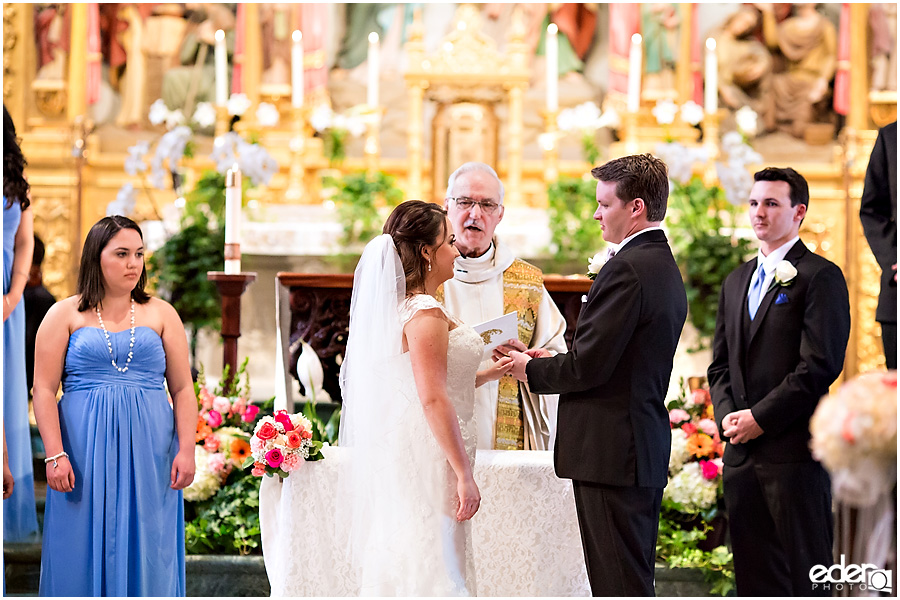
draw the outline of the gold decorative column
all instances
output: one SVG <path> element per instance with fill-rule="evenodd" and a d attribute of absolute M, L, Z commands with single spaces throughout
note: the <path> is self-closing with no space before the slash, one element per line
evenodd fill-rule
<path fill-rule="evenodd" d="M 244 53 L 242 69 L 242 90 L 251 102 L 251 106 L 242 118 L 243 121 L 247 121 L 252 125 L 255 121 L 255 113 L 260 100 L 260 92 L 262 69 L 262 46 L 259 11 L 259 5 L 254 3 L 244 3 Z"/>
<path fill-rule="evenodd" d="M 850 58 L 851 62 L 850 77 L 850 88 L 851 98 L 849 112 L 846 125 L 857 132 L 869 128 L 868 114 L 869 104 L 868 97 L 869 91 L 868 70 L 869 66 L 868 49 L 868 4 L 862 3 L 850 3 L 850 22 L 851 35 L 850 44 Z"/>
<path fill-rule="evenodd" d="M 285 198 L 290 202 L 294 203 L 301 202 L 305 196 L 304 175 L 304 170 L 303 166 L 305 150 L 306 126 L 307 120 L 306 116 L 307 108 L 303 107 L 292 107 L 292 128 L 294 133 L 290 140 L 290 162 L 288 182 Z"/>
<path fill-rule="evenodd" d="M 29 4 L 3 3 L 3 100 L 19 132 L 24 131 L 29 103 L 28 99 L 31 88 L 31 79 L 35 70 L 35 60 L 33 22 L 33 7 Z"/>
<path fill-rule="evenodd" d="M 427 86 L 427 82 L 416 82 L 408 88 L 409 90 L 408 141 L 407 156 L 409 167 L 407 183 L 407 197 L 413 199 L 421 199 L 423 195 L 422 181 L 424 136 L 423 126 L 424 114 L 424 91 Z"/>
<path fill-rule="evenodd" d="M 522 192 L 521 188 L 522 176 L 522 150 L 523 128 L 523 101 L 524 85 L 512 85 L 509 91 L 509 108 L 507 166 L 507 188 L 506 197 L 508 206 L 519 206 L 522 201 Z"/>
<path fill-rule="evenodd" d="M 71 12 L 70 52 L 68 59 L 68 90 L 67 117 L 69 122 L 74 122 L 76 117 L 86 114 L 87 108 L 86 87 L 87 45 L 88 15 L 87 4 L 81 3 L 68 5 Z"/>

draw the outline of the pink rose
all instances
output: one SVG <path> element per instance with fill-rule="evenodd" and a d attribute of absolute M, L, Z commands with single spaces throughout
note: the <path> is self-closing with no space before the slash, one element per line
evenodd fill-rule
<path fill-rule="evenodd" d="M 691 436 L 697 432 L 697 426 L 691 423 L 685 423 L 681 425 L 682 432 L 683 430 L 687 436 Z"/>
<path fill-rule="evenodd" d="M 262 440 L 267 440 L 275 438 L 278 432 L 274 425 L 270 422 L 266 421 L 261 425 L 256 433 L 257 437 Z"/>
<path fill-rule="evenodd" d="M 265 465 L 262 463 L 254 463 L 251 473 L 254 476 L 260 477 L 266 474 Z"/>
<path fill-rule="evenodd" d="M 710 462 L 716 465 L 717 469 L 721 473 L 723 469 L 723 459 L 721 458 L 715 458 L 708 462 Z"/>
<path fill-rule="evenodd" d="M 299 469 L 303 462 L 302 458 L 294 453 L 285 456 L 284 461 L 280 467 L 287 472 L 291 472 Z"/>
<path fill-rule="evenodd" d="M 252 436 L 250 440 L 250 444 L 251 452 L 255 454 L 265 446 L 265 442 L 256 436 Z"/>
<path fill-rule="evenodd" d="M 711 402 L 709 391 L 702 388 L 694 390 L 691 394 L 692 400 L 695 405 L 703 406 Z"/>
<path fill-rule="evenodd" d="M 211 470 L 216 473 L 219 473 L 223 471 L 226 463 L 224 454 L 217 452 L 210 455 L 208 459 L 208 465 Z"/>
<path fill-rule="evenodd" d="M 711 437 L 715 437 L 718 431 L 716 424 L 713 420 L 709 419 L 701 419 L 698 423 L 698 428 L 705 433 Z"/>
<path fill-rule="evenodd" d="M 233 415 L 241 415 L 244 413 L 247 406 L 247 401 L 243 398 L 238 397 L 232 404 L 231 408 Z"/>
<path fill-rule="evenodd" d="M 274 416 L 275 421 L 282 424 L 286 433 L 294 429 L 294 425 L 291 421 L 290 416 L 286 411 L 280 409 Z"/>
<path fill-rule="evenodd" d="M 265 458 L 268 465 L 273 468 L 278 468 L 282 464 L 284 460 L 284 456 L 280 449 L 274 448 L 267 453 L 266 452 Z"/>
<path fill-rule="evenodd" d="M 699 461 L 703 477 L 708 480 L 712 480 L 716 478 L 719 474 L 719 467 L 712 461 L 701 460 Z"/>
<path fill-rule="evenodd" d="M 218 412 L 223 415 L 227 415 L 231 410 L 231 404 L 228 399 L 220 396 L 214 398 L 212 406 L 214 410 Z"/>
<path fill-rule="evenodd" d="M 301 435 L 298 431 L 294 430 L 287 433 L 286 436 L 287 446 L 291 448 L 296 448 L 300 447 L 302 443 L 302 439 Z"/>
<path fill-rule="evenodd" d="M 677 408 L 669 411 L 669 419 L 671 424 L 676 425 L 683 422 L 690 420 L 690 415 L 686 411 L 682 409 Z"/>
<path fill-rule="evenodd" d="M 217 452 L 220 447 L 220 442 L 218 438 L 214 435 L 208 435 L 204 443 L 204 447 L 208 452 L 213 453 Z"/>
<path fill-rule="evenodd" d="M 208 425 L 212 428 L 216 428 L 220 426 L 223 422 L 222 415 L 218 412 L 214 410 L 211 410 L 206 413 L 205 417 Z"/>
<path fill-rule="evenodd" d="M 259 412 L 259 407 L 255 405 L 249 405 L 244 411 L 241 419 L 245 422 L 253 422 L 256 418 Z"/>

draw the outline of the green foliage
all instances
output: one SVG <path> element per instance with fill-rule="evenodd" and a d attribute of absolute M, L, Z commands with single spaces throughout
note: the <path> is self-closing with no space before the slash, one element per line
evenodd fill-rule
<path fill-rule="evenodd" d="M 673 183 L 669 198 L 671 217 L 669 224 L 675 256 L 683 275 L 689 308 L 689 320 L 699 332 L 698 346 L 689 350 L 696 351 L 708 347 L 714 334 L 720 289 L 727 275 L 743 263 L 752 251 L 749 240 L 737 237 L 732 234 L 739 210 L 725 201 L 723 192 L 717 187 L 708 187 L 697 177 L 693 177 L 687 184 Z"/>
<path fill-rule="evenodd" d="M 658 559 L 662 560 L 671 568 L 693 568 L 702 570 L 706 582 L 710 585 L 710 594 L 724 596 L 730 594 L 734 588 L 734 575 L 733 556 L 726 546 L 718 546 L 709 551 L 698 548 L 698 544 L 706 539 L 711 528 L 706 520 L 701 518 L 700 528 L 685 524 L 683 515 L 664 503 L 660 518 L 660 523 L 656 549 Z"/>
<path fill-rule="evenodd" d="M 586 161 L 591 165 L 595 165 L 598 164 L 601 154 L 600 150 L 596 143 L 596 131 L 583 131 L 581 139 L 582 151 Z"/>
<path fill-rule="evenodd" d="M 346 140 L 348 133 L 348 130 L 336 127 L 331 127 L 324 133 L 323 146 L 323 151 L 331 167 L 334 167 L 341 164 L 346 157 Z"/>
<path fill-rule="evenodd" d="M 567 261 L 578 261 L 582 266 L 578 272 L 583 273 L 586 268 L 587 260 L 605 246 L 599 223 L 592 218 L 596 208 L 596 181 L 591 178 L 577 178 L 562 176 L 556 181 L 548 186 L 549 225 L 551 232 L 551 248 L 554 252 L 556 262 L 561 263 Z"/>
<path fill-rule="evenodd" d="M 336 408 L 332 413 L 326 423 L 318 416 L 316 406 L 312 401 L 308 401 L 304 406 L 302 413 L 312 424 L 313 441 L 324 442 L 334 445 L 337 443 L 340 418 L 340 408 Z"/>
<path fill-rule="evenodd" d="M 260 478 L 239 469 L 234 469 L 225 484 L 210 500 L 195 503 L 185 502 L 185 521 L 186 551 L 190 554 L 240 554 L 261 553 L 261 535 L 259 515 L 259 496 Z"/>
<path fill-rule="evenodd" d="M 363 245 L 381 232 L 384 217 L 378 213 L 381 206 L 392 208 L 401 202 L 403 197 L 402 191 L 396 186 L 394 178 L 380 171 L 373 174 L 363 172 L 347 174 L 340 178 L 327 177 L 324 186 L 338 189 L 333 199 L 338 207 L 338 218 L 344 229 L 342 241 L 345 245 Z"/>

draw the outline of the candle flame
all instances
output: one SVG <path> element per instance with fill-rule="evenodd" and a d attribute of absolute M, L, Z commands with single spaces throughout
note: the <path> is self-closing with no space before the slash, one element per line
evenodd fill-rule
<path fill-rule="evenodd" d="M 368 37 L 368 40 L 370 44 L 374 44 L 378 42 L 379 38 L 379 34 L 375 32 L 371 32 Z"/>
<path fill-rule="evenodd" d="M 716 49 L 716 40 L 713 38 L 708 38 L 706 41 L 706 48 L 711 51 Z"/>
<path fill-rule="evenodd" d="M 636 33 L 632 36 L 631 40 L 633 45 L 640 45 L 642 41 L 642 37 L 640 34 Z"/>
<path fill-rule="evenodd" d="M 556 24 L 552 23 L 550 24 L 549 24 L 547 28 L 547 32 L 552 35 L 556 35 L 558 32 L 558 27 Z"/>
<path fill-rule="evenodd" d="M 216 31 L 215 35 L 215 39 L 218 43 L 219 42 L 223 41 L 225 37 L 225 34 L 223 30 L 220 29 Z"/>
<path fill-rule="evenodd" d="M 297 30 L 294 30 L 292 34 L 292 40 L 295 42 L 300 42 L 302 39 L 302 35 L 301 31 Z"/>

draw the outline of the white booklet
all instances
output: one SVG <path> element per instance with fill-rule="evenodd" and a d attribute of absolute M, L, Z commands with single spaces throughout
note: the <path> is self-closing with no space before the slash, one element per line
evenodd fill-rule
<path fill-rule="evenodd" d="M 473 327 L 477 333 L 481 336 L 484 343 L 484 358 L 490 357 L 493 349 L 511 339 L 518 339 L 518 332 L 517 313 L 513 311 L 500 317 L 484 322 Z"/>

